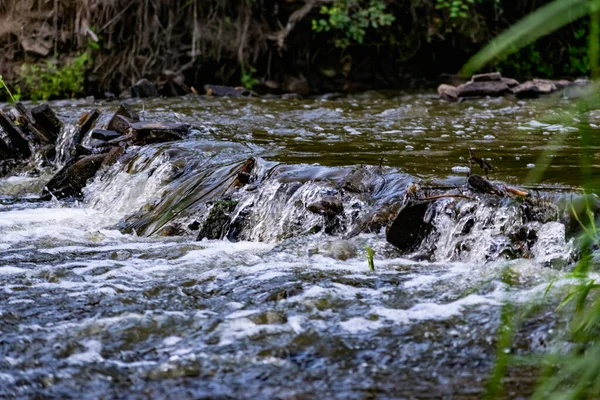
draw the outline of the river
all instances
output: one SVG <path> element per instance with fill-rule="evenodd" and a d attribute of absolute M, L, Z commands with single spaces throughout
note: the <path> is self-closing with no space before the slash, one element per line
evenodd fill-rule
<path fill-rule="evenodd" d="M 524 307 L 541 296 L 548 284 L 569 267 L 550 268 L 542 257 L 508 259 L 486 257 L 489 246 L 474 247 L 457 257 L 452 240 L 439 245 L 434 256 L 426 259 L 401 254 L 385 241 L 385 227 L 347 236 L 351 223 L 310 230 L 323 218 L 294 205 L 331 190 L 329 185 L 363 165 L 382 169 L 384 182 L 375 196 L 375 202 L 398 203 L 413 181 L 464 182 L 470 147 L 495 166 L 489 178 L 517 186 L 526 182 L 543 150 L 561 143 L 542 179 L 546 185 L 579 185 L 579 129 L 596 129 L 594 112 L 585 124 L 572 115 L 565 123 L 564 113 L 573 103 L 559 98 L 520 101 L 502 98 L 448 104 L 427 93 L 409 94 L 374 92 L 333 99 L 319 98 L 306 100 L 186 98 L 133 101 L 132 105 L 145 119 L 192 124 L 192 134 L 184 141 L 130 148 L 127 160 L 112 166 L 87 185 L 84 201 L 35 201 L 54 170 L 44 168 L 27 174 L 0 179 L 0 398 L 100 399 L 105 398 L 247 398 L 252 399 L 481 398 L 495 361 L 497 332 L 503 303 L 508 300 Z M 267 184 L 236 195 L 237 204 L 253 204 L 251 227 L 232 239 L 196 241 L 194 235 L 166 235 L 163 228 L 175 220 L 186 225 L 202 212 L 200 204 L 224 193 L 228 174 L 252 156 L 270 176 Z M 552 313 L 556 298 L 532 314 L 517 332 L 514 353 L 529 355 L 542 354 L 565 327 Z M 514 367 L 507 378 L 507 398 L 526 397 L 535 382 L 530 367 Z M 68 131 L 83 111 L 96 106 L 84 101 L 58 101 L 51 104 Z M 355 207 L 357 215 L 373 205 L 359 196 L 343 200 L 347 217 Z M 368 270 L 365 246 L 373 248 L 375 271 Z M 564 255 L 574 250 L 568 237 L 555 252 Z M 105 103 L 101 126 L 119 104 Z M 481 230 L 478 239 L 487 245 L 496 239 Z M 293 184 L 294 194 L 281 194 Z M 562 122 L 546 122 L 551 117 L 563 118 Z M 513 275 L 507 284 L 506 269 Z"/>

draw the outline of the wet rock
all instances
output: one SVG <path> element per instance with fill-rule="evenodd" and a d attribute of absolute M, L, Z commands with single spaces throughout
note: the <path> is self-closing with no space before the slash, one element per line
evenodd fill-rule
<path fill-rule="evenodd" d="M 62 125 L 62 123 L 48 104 L 44 103 L 31 109 L 31 115 L 33 118 L 35 126 L 40 133 L 44 136 L 49 144 L 54 144 L 59 136 Z"/>
<path fill-rule="evenodd" d="M 25 138 L 22 132 L 4 112 L 0 110 L 0 126 L 4 133 L 7 145 L 18 154 L 20 158 L 27 158 L 31 156 L 31 152 L 28 141 Z"/>
<path fill-rule="evenodd" d="M 327 197 L 315 202 L 307 205 L 307 209 L 311 212 L 321 215 L 331 216 L 335 216 L 339 215 L 343 213 L 343 205 L 341 201 L 333 197 Z"/>
<path fill-rule="evenodd" d="M 149 98 L 158 97 L 159 95 L 158 91 L 155 84 L 148 80 L 144 78 L 139 80 L 136 84 L 131 87 L 131 96 L 135 98 Z"/>
<path fill-rule="evenodd" d="M 157 234 L 160 236 L 169 237 L 179 236 L 183 236 L 185 234 L 185 230 L 180 226 L 177 224 L 170 224 L 160 229 Z"/>
<path fill-rule="evenodd" d="M 131 125 L 132 137 L 133 143 L 137 145 L 142 145 L 172 141 L 181 140 L 189 133 L 190 126 L 186 124 L 172 123 L 148 122 L 139 122 Z"/>
<path fill-rule="evenodd" d="M 118 132 L 125 135 L 128 131 L 132 122 L 139 122 L 140 119 L 138 114 L 128 105 L 126 103 L 122 103 L 117 110 L 109 122 L 107 126 L 107 130 L 112 130 Z"/>
<path fill-rule="evenodd" d="M 246 185 L 252 182 L 253 180 L 253 176 L 251 173 L 245 172 L 241 171 L 243 172 L 239 172 L 237 176 L 237 181 L 242 185 Z"/>
<path fill-rule="evenodd" d="M 510 92 L 509 86 L 505 83 L 501 81 L 485 81 L 481 82 L 469 82 L 467 83 L 459 89 L 459 98 L 476 97 L 483 97 L 487 96 L 494 97 L 502 96 Z"/>
<path fill-rule="evenodd" d="M 538 85 L 550 85 L 554 87 L 554 90 L 562 90 L 569 86 L 570 86 L 574 83 L 570 81 L 563 79 L 559 80 L 537 79 L 533 79 L 533 82 Z"/>
<path fill-rule="evenodd" d="M 82 156 L 89 155 L 93 154 L 93 150 L 84 146 L 80 144 L 76 144 L 75 147 L 74 157 L 75 156 Z"/>
<path fill-rule="evenodd" d="M 3 140 L 4 139 L 0 138 L 0 160 L 8 159 L 14 157 L 10 148 Z"/>
<path fill-rule="evenodd" d="M 519 83 L 516 79 L 510 78 L 502 77 L 501 82 L 506 84 L 509 88 L 512 88 L 519 85 Z"/>
<path fill-rule="evenodd" d="M 196 240 L 200 241 L 205 238 L 208 239 L 219 239 L 223 238 L 228 229 L 230 213 L 234 210 L 238 203 L 235 201 L 223 201 L 215 202 L 209 212 L 207 217 L 202 223 L 199 233 Z"/>
<path fill-rule="evenodd" d="M 17 120 L 23 133 L 30 135 L 30 139 L 36 144 L 42 144 L 42 145 L 55 143 L 52 139 L 43 134 L 38 128 L 32 114 L 28 108 L 21 102 L 16 102 L 15 107 L 19 114 Z"/>
<path fill-rule="evenodd" d="M 103 141 L 109 141 L 117 138 L 121 136 L 121 133 L 112 130 L 94 129 L 91 134 L 92 139 L 97 139 Z"/>
<path fill-rule="evenodd" d="M 200 226 L 200 222 L 199 222 L 195 220 L 196 221 L 194 221 L 188 225 L 188 229 L 192 231 L 196 231 L 199 230 Z"/>
<path fill-rule="evenodd" d="M 540 89 L 532 81 L 528 81 L 513 88 L 512 91 L 515 96 L 520 99 L 533 98 L 538 98 L 542 93 Z"/>
<path fill-rule="evenodd" d="M 80 144 L 83 139 L 88 132 L 92 129 L 92 127 L 99 117 L 101 113 L 101 109 L 95 109 L 85 113 L 80 117 L 79 124 L 79 128 L 75 135 L 73 142 L 75 144 Z"/>
<path fill-rule="evenodd" d="M 224 97 L 259 97 L 256 93 L 243 87 L 233 87 L 217 85 L 205 85 L 204 88 L 207 96 Z"/>
<path fill-rule="evenodd" d="M 392 224 L 387 230 L 386 235 L 386 240 L 403 252 L 409 252 L 418 248 L 421 243 L 433 229 L 431 222 L 426 217 L 430 202 L 426 201 L 410 201 L 399 211 L 398 215 Z"/>
<path fill-rule="evenodd" d="M 354 244 L 348 240 L 342 240 L 337 240 L 330 242 L 325 243 L 319 250 L 319 252 L 328 257 L 338 260 L 345 261 L 356 256 L 357 250 Z"/>
<path fill-rule="evenodd" d="M 131 121 L 125 117 L 120 115 L 114 115 L 107 127 L 107 130 L 111 130 L 119 133 L 120 134 L 127 134 L 131 126 Z"/>
<path fill-rule="evenodd" d="M 451 101 L 453 102 L 458 100 L 459 90 L 457 87 L 450 85 L 446 84 L 442 84 L 438 87 L 437 92 L 440 98 L 447 101 Z"/>
<path fill-rule="evenodd" d="M 490 73 L 485 73 L 473 75 L 471 79 L 472 82 L 482 82 L 497 81 L 501 81 L 502 78 L 501 73 L 497 72 L 492 72 Z"/>
<path fill-rule="evenodd" d="M 40 197 L 44 200 L 50 200 L 53 196 L 59 199 L 74 197 L 80 197 L 83 189 L 89 179 L 93 178 L 102 165 L 107 155 L 104 154 L 86 156 L 77 159 L 75 158 L 68 162 L 46 185 Z"/>
<path fill-rule="evenodd" d="M 342 189 L 355 193 L 372 193 L 383 181 L 381 174 L 381 169 L 377 167 L 360 167 L 349 174 L 344 180 L 342 184 Z"/>
<path fill-rule="evenodd" d="M 114 147 L 107 151 L 104 161 L 103 159 L 103 161 L 101 166 L 102 168 L 110 166 L 117 162 L 121 155 L 125 154 L 125 149 L 122 147 Z"/>

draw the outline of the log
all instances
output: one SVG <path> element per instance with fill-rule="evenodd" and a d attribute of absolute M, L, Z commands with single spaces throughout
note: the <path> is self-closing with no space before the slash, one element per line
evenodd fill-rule
<path fill-rule="evenodd" d="M 483 194 L 489 194 L 496 195 L 502 197 L 504 196 L 504 193 L 499 189 L 493 185 L 486 179 L 480 176 L 475 174 L 471 174 L 468 179 L 468 184 L 475 192 Z"/>

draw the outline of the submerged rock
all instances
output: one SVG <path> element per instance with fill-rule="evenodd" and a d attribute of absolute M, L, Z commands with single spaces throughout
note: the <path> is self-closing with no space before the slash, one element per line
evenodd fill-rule
<path fill-rule="evenodd" d="M 222 200 L 214 203 L 207 216 L 200 227 L 200 230 L 196 240 L 209 239 L 222 239 L 225 235 L 227 231 L 229 223 L 230 213 L 234 210 L 238 203 L 235 201 Z"/>

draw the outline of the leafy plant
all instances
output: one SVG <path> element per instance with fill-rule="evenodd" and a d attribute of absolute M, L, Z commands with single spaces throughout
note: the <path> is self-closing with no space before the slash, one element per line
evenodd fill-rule
<path fill-rule="evenodd" d="M 242 71 L 241 79 L 241 83 L 246 89 L 251 90 L 260 82 L 257 78 L 254 77 L 254 73 L 256 73 L 256 69 L 250 65 L 247 70 L 246 68 L 242 63 L 241 67 Z"/>
<path fill-rule="evenodd" d="M 34 64 L 23 64 L 19 72 L 19 78 L 24 84 L 32 100 L 47 100 L 51 98 L 68 97 L 72 97 L 83 92 L 84 88 L 85 73 L 89 62 L 91 58 L 88 52 L 84 52 L 72 60 L 72 62 L 59 68 L 55 62 L 47 62 L 44 68 Z"/>
<path fill-rule="evenodd" d="M 470 6 L 474 4 L 476 0 L 436 0 L 436 9 L 441 10 L 448 10 L 450 18 L 454 19 L 457 18 L 467 18 L 469 15 Z"/>
<path fill-rule="evenodd" d="M 375 269 L 373 257 L 374 257 L 374 252 L 372 248 L 367 245 L 365 245 L 365 247 L 367 254 L 367 259 L 370 271 L 374 271 Z"/>
<path fill-rule="evenodd" d="M 360 0 L 335 0 L 331 6 L 322 6 L 320 12 L 324 18 L 316 19 L 312 21 L 312 29 L 316 32 L 328 32 L 332 31 L 336 34 L 334 41 L 335 46 L 339 48 L 345 48 L 354 42 L 363 44 L 365 36 L 369 27 L 376 29 L 390 25 L 394 22 L 395 18 L 392 14 L 386 12 L 386 4 L 381 0 L 369 0 L 368 4 Z"/>

